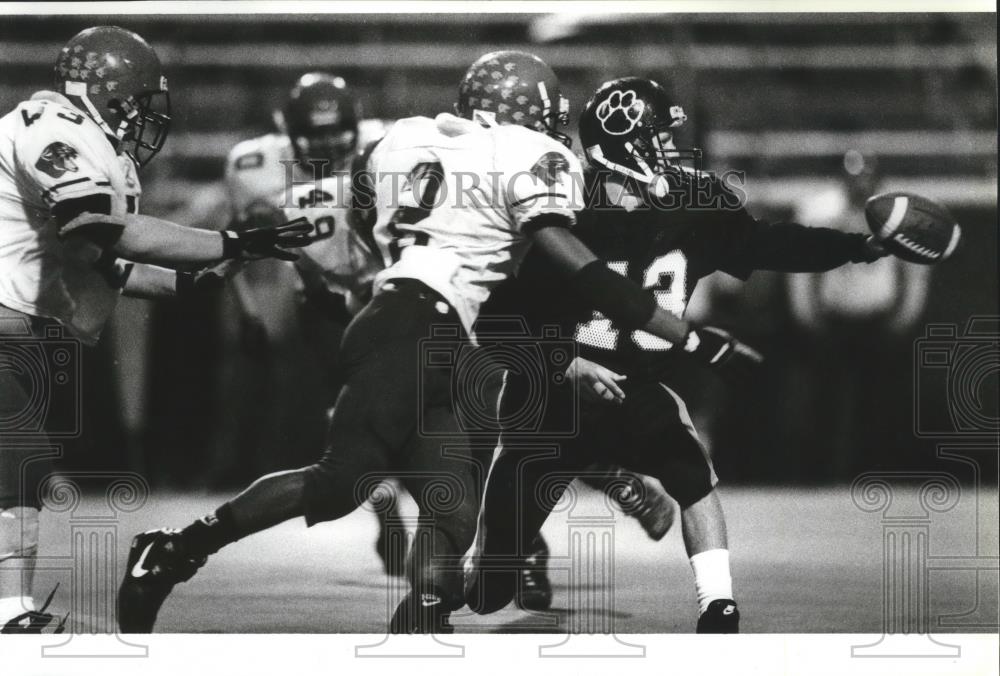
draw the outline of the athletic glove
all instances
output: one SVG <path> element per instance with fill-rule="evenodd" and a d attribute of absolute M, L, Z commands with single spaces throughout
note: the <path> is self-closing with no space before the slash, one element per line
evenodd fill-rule
<path fill-rule="evenodd" d="M 311 232 L 313 227 L 305 217 L 301 217 L 278 225 L 250 228 L 242 231 L 226 230 L 221 232 L 223 239 L 223 257 L 227 259 L 236 259 L 251 260 L 265 258 L 276 258 L 293 262 L 298 259 L 297 254 L 287 250 L 304 246 L 311 242 Z"/>
<path fill-rule="evenodd" d="M 749 346 L 740 342 L 726 331 L 713 327 L 698 327 L 690 330 L 684 345 L 684 351 L 690 354 L 693 358 L 729 379 L 743 380 L 750 376 L 763 361 L 763 355 Z"/>
<path fill-rule="evenodd" d="M 871 235 L 866 237 L 862 245 L 859 257 L 861 262 L 871 263 L 889 255 L 889 253 L 880 242 L 879 242 Z"/>

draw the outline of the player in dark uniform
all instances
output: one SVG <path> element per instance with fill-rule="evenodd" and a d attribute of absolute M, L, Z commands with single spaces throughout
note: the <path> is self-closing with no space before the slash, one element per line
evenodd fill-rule
<path fill-rule="evenodd" d="M 681 507 L 684 542 L 694 570 L 700 610 L 698 632 L 738 632 L 739 613 L 733 600 L 724 517 L 714 488 L 718 480 L 708 454 L 697 435 L 682 399 L 669 386 L 682 349 L 642 331 L 626 330 L 602 314 L 575 302 L 564 290 L 565 285 L 540 256 L 529 254 L 508 290 L 495 294 L 495 312 L 523 311 L 535 331 L 555 323 L 577 343 L 578 355 L 565 374 L 605 403 L 582 403 L 577 436 L 562 441 L 558 457 L 525 459 L 538 452 L 539 444 L 505 445 L 491 471 L 481 521 L 480 558 L 470 578 L 469 605 L 478 612 L 494 612 L 512 599 L 518 577 L 498 565 L 491 568 L 487 560 L 523 556 L 533 550 L 532 541 L 573 475 L 586 474 L 593 463 L 610 463 L 657 478 Z M 673 130 L 687 119 L 659 84 L 644 78 L 623 78 L 602 84 L 581 114 L 580 133 L 589 165 L 585 169 L 588 206 L 578 217 L 577 236 L 613 269 L 646 289 L 663 309 L 682 315 L 699 279 L 719 270 L 745 281 L 755 269 L 818 273 L 852 262 L 872 262 L 886 254 L 870 237 L 789 223 L 766 223 L 755 219 L 743 208 L 740 197 L 717 178 L 680 166 L 681 159 L 700 159 L 700 150 L 678 150 L 673 143 Z M 501 407 L 516 407 L 524 395 L 524 381 L 511 374 Z M 571 396 L 569 387 L 549 393 L 551 397 Z M 549 405 L 547 410 L 561 416 L 567 407 Z M 519 504 L 518 496 L 532 496 Z M 545 429 L 561 428 L 554 422 Z"/>

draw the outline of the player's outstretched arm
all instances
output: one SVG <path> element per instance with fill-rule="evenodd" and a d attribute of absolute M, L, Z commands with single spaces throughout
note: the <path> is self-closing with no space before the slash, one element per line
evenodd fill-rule
<path fill-rule="evenodd" d="M 848 233 L 824 227 L 808 227 L 795 223 L 782 222 L 771 224 L 757 222 L 746 239 L 744 253 L 751 268 L 784 272 L 825 272 L 849 263 L 870 263 L 889 254 L 873 237 L 858 233 Z"/>
<path fill-rule="evenodd" d="M 695 327 L 658 306 L 652 296 L 644 291 L 634 282 L 614 272 L 564 226 L 565 222 L 554 215 L 544 215 L 533 220 L 533 241 L 571 281 L 571 285 L 588 304 L 625 329 L 640 329 L 669 341 L 677 343 L 696 360 L 709 367 L 734 372 L 752 369 L 762 361 L 762 356 L 724 331 L 710 327 Z"/>
<path fill-rule="evenodd" d="M 672 342 L 684 342 L 690 330 L 689 323 L 660 308 L 653 298 L 632 281 L 612 271 L 584 244 L 565 227 L 538 227 L 534 232 L 534 244 L 546 253 L 559 270 L 569 278 L 575 291 L 594 308 L 627 329 L 642 329 Z M 538 220 L 555 216 L 541 216 Z"/>
<path fill-rule="evenodd" d="M 180 271 L 142 263 L 131 264 L 131 268 L 122 291 L 126 296 L 152 299 L 167 297 L 177 297 L 184 298 L 193 293 L 199 293 L 222 286 L 223 282 L 241 269 L 246 262 L 235 260 L 227 260 L 213 266 L 194 271 Z"/>
<path fill-rule="evenodd" d="M 271 257 L 294 261 L 298 256 L 289 250 L 308 244 L 312 226 L 304 219 L 290 223 L 251 229 L 239 232 L 228 230 L 220 232 L 190 228 L 152 216 L 137 214 L 111 215 L 100 210 L 87 210 L 69 216 L 64 209 L 55 213 L 60 226 L 60 238 L 83 237 L 129 261 L 170 266 L 209 264 L 228 259 L 241 259 L 248 260 Z"/>
<path fill-rule="evenodd" d="M 122 288 L 122 293 L 127 296 L 141 298 L 156 298 L 169 297 L 175 295 L 178 271 L 147 264 L 133 264 L 124 286 Z"/>

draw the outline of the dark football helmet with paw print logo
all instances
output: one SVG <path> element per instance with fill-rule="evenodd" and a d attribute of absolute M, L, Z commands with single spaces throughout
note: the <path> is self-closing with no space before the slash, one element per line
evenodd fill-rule
<path fill-rule="evenodd" d="M 683 175 L 681 169 L 682 163 L 692 163 L 695 170 L 700 170 L 702 151 L 698 148 L 676 148 L 672 134 L 688 119 L 682 107 L 672 103 L 665 89 L 653 80 L 637 77 L 624 77 L 604 83 L 587 103 L 581 115 L 579 130 L 585 154 L 591 163 L 649 185 L 654 183 L 659 175 Z"/>

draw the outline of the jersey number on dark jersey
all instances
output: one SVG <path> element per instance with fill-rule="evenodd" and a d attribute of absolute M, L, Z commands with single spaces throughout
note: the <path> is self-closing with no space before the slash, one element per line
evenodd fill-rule
<path fill-rule="evenodd" d="M 657 258 L 643 271 L 641 283 L 644 289 L 651 291 L 660 307 L 679 317 L 683 315 L 687 302 L 687 274 L 688 264 L 686 256 L 678 249 Z M 577 325 L 574 339 L 579 343 L 600 349 L 619 350 L 623 332 L 601 313 L 595 311 L 590 321 Z M 672 349 L 672 343 L 641 330 L 634 330 L 629 337 L 640 350 L 661 351 Z M 609 268 L 625 277 L 629 276 L 629 261 L 619 261 L 607 262 Z"/>

